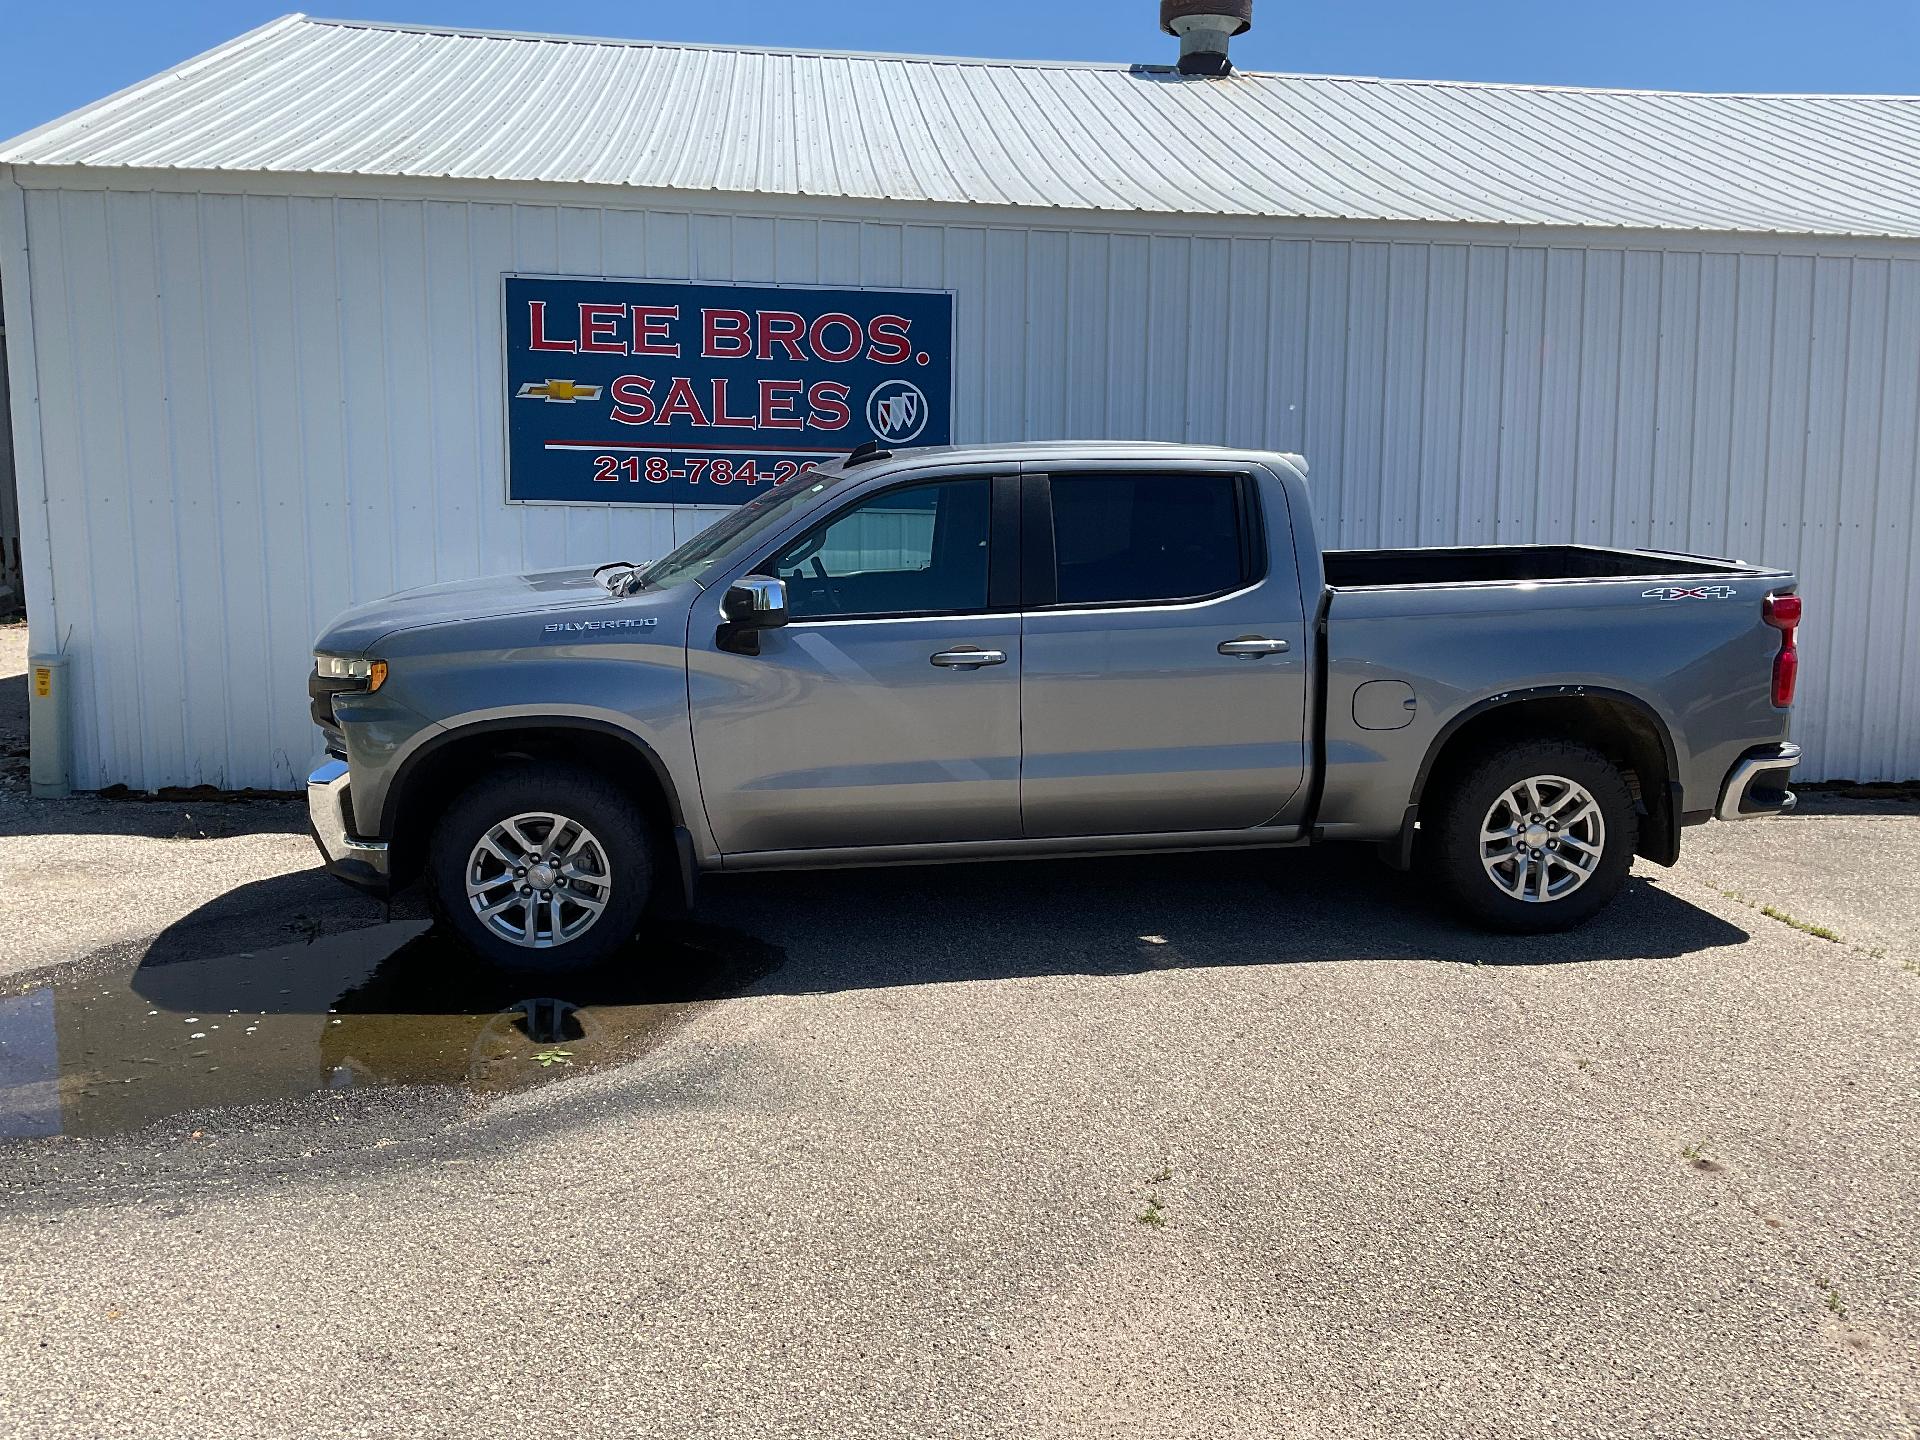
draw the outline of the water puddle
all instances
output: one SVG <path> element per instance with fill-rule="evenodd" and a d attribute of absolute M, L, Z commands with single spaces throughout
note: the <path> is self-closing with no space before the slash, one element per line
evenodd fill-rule
<path fill-rule="evenodd" d="M 132 969 L 0 995 L 0 1139 L 123 1133 L 181 1113 L 280 1101 L 329 1090 L 454 1085 L 478 1093 L 502 1093 L 638 1057 L 653 1049 L 704 1004 L 735 994 L 782 963 L 781 952 L 745 935 L 709 926 L 683 924 L 583 975 L 508 977 L 484 968 L 423 920 L 390 923 L 242 953 L 155 960 L 157 949 Z"/>

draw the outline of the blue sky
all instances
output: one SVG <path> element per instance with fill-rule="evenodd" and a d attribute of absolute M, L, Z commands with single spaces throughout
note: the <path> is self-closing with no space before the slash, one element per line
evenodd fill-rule
<path fill-rule="evenodd" d="M 1254 31 L 1237 43 L 1237 59 L 1249 67 L 1290 71 L 1689 89 L 1920 93 L 1920 5 L 1913 0 L 1832 0 L 1824 6 L 1781 0 L 1615 0 L 1606 4 L 1508 0 L 1445 4 L 1432 0 L 1257 0 Z M 429 3 L 425 0 L 312 0 L 317 14 L 597 35 L 936 53 L 1127 61 L 1167 59 L 1175 42 L 1157 34 L 1155 0 L 685 0 L 574 0 L 568 4 Z M 12 135 L 132 83 L 284 12 L 274 4 L 130 1 L 55 6 L 0 0 L 0 136 Z"/>

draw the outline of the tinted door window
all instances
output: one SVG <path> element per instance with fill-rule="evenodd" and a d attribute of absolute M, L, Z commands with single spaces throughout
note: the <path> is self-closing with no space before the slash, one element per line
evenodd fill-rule
<path fill-rule="evenodd" d="M 1222 474 L 1144 475 L 1054 476 L 1051 481 L 1058 605 L 1172 602 L 1233 591 L 1249 579 L 1237 477 Z"/>
<path fill-rule="evenodd" d="M 862 502 L 808 533 L 774 558 L 772 571 L 787 581 L 790 614 L 797 618 L 934 614 L 979 611 L 987 609 L 991 480 L 981 476 L 889 490 Z"/>

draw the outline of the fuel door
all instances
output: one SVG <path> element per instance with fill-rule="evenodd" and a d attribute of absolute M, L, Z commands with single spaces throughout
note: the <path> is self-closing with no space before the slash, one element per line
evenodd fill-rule
<path fill-rule="evenodd" d="M 1356 725 L 1366 730 L 1392 730 L 1404 728 L 1412 722 L 1417 711 L 1417 701 L 1411 685 L 1402 681 L 1369 681 L 1358 686 L 1354 691 L 1352 711 Z"/>

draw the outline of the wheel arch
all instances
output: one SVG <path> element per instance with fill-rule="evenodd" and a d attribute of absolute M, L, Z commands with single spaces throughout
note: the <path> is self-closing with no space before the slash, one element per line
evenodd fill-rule
<path fill-rule="evenodd" d="M 420 874 L 432 825 L 449 801 L 472 781 L 475 765 L 522 759 L 559 760 L 597 770 L 632 799 L 657 833 L 662 858 L 677 854 L 682 890 L 691 893 L 691 856 L 683 804 L 668 768 L 657 752 L 634 732 L 606 721 L 580 716 L 495 717 L 466 723 L 432 737 L 407 756 L 388 785 L 382 801 L 381 833 L 389 838 L 396 887 Z"/>
<path fill-rule="evenodd" d="M 1643 819 L 1637 853 L 1667 867 L 1678 859 L 1681 816 L 1678 751 L 1669 724 L 1652 704 L 1629 692 L 1591 686 L 1547 686 L 1504 692 L 1463 708 L 1442 727 L 1430 745 L 1417 771 L 1401 842 L 1410 854 L 1413 826 L 1424 803 L 1468 758 L 1501 741 L 1535 735 L 1589 742 L 1626 774 Z"/>

